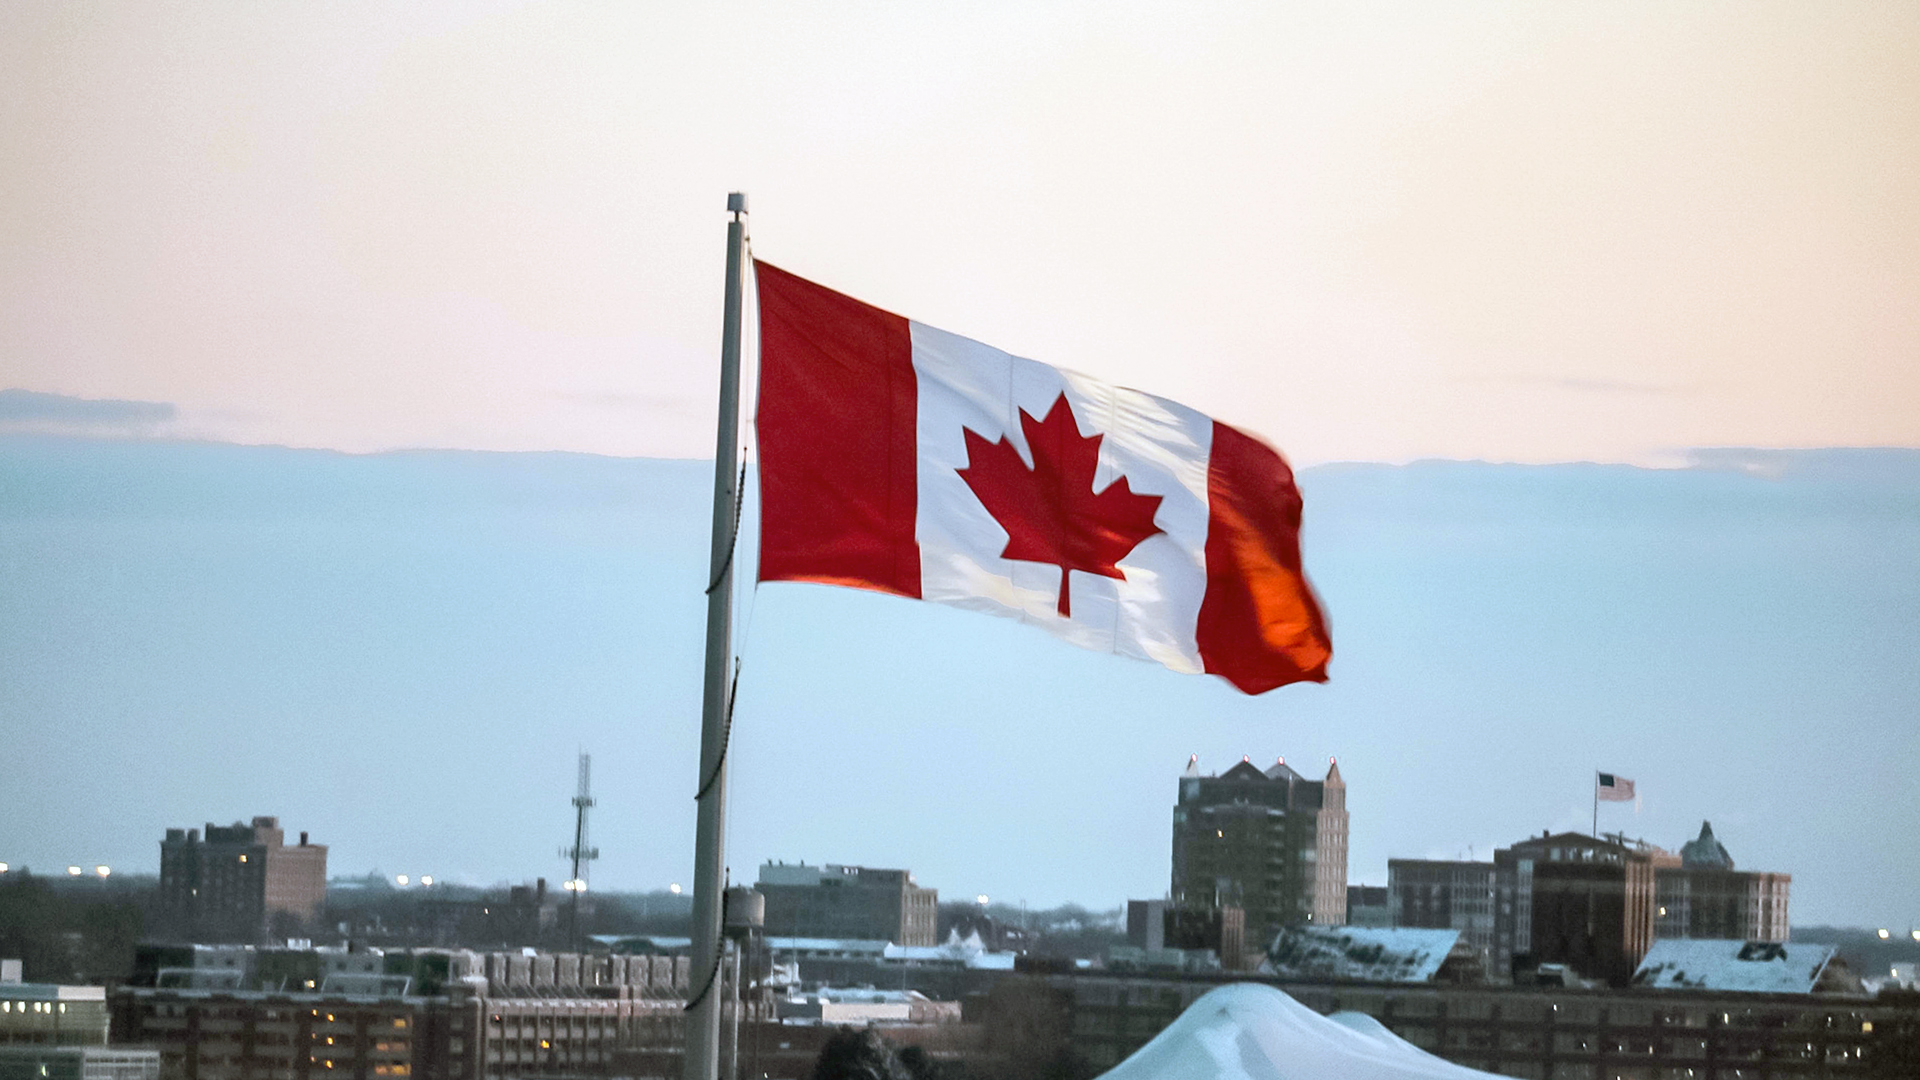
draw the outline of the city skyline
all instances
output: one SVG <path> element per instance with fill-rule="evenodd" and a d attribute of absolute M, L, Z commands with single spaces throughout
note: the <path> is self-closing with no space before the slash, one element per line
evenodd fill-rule
<path fill-rule="evenodd" d="M 687 885 L 700 644 L 728 191 L 751 196 L 753 253 L 864 301 L 1040 361 L 1169 398 L 1271 441 L 1300 469 L 1305 567 L 1333 622 L 1332 683 L 1237 701 L 1221 686 L 1045 648 L 1022 629 L 806 585 L 742 591 L 734 864 L 778 856 L 915 867 L 967 890 L 1050 902 L 1160 894 L 1170 773 L 1188 759 L 1339 758 L 1352 788 L 1353 880 L 1378 882 L 1387 856 L 1459 856 L 1539 831 L 1589 828 L 1593 770 L 1634 777 L 1642 802 L 1606 806 L 1600 827 L 1677 843 L 1711 819 L 1745 860 L 1794 873 L 1795 909 L 1824 922 L 1916 921 L 1920 858 L 1900 844 L 1920 823 L 1919 688 L 1920 416 L 1920 10 L 1910 5 L 1229 5 L 992 4 L 934 11 L 485 4 L 284 8 L 205 0 L 169 10 L 27 1 L 0 9 L 0 142 L 0 757 L 23 764 L 21 807 L 0 822 L 0 859 L 44 866 L 145 863 L 162 826 L 276 813 L 334 844 L 339 865 L 487 881 L 525 874 L 566 841 L 572 755 L 603 759 L 596 882 Z"/>

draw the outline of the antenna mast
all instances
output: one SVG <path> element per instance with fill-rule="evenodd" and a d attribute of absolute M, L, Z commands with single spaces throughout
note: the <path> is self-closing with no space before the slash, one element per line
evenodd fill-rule
<path fill-rule="evenodd" d="M 589 845 L 588 812 L 595 802 L 590 793 L 590 754 L 582 751 L 579 756 L 577 794 L 571 801 L 576 810 L 576 826 L 573 846 L 560 850 L 560 856 L 571 860 L 571 874 L 564 886 L 570 893 L 568 928 L 569 947 L 579 951 L 579 908 L 581 896 L 587 889 L 588 863 L 599 856 L 598 849 Z"/>

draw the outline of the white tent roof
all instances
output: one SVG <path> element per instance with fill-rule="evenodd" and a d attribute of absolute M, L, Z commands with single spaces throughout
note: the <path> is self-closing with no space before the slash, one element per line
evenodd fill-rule
<path fill-rule="evenodd" d="M 1452 1064 L 1398 1038 L 1370 1017 L 1350 1012 L 1324 1018 L 1280 990 L 1262 984 L 1242 983 L 1218 987 L 1200 998 L 1158 1036 L 1099 1080 L 1483 1080 L 1494 1075 Z"/>

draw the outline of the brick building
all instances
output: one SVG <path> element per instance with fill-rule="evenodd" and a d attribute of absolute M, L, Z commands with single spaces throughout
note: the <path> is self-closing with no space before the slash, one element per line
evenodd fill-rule
<path fill-rule="evenodd" d="M 1494 857 L 1496 919 L 1493 952 L 1496 971 L 1503 960 L 1511 967 L 1558 963 L 1581 976 L 1624 987 L 1652 943 L 1654 932 L 1654 849 L 1645 845 L 1572 833 L 1546 834 L 1497 850 Z"/>
<path fill-rule="evenodd" d="M 1920 1006 L 1909 1000 L 1894 1002 L 1822 995 L 1426 985 L 1273 981 L 1279 988 L 1318 1013 L 1349 1011 L 1371 1015 L 1401 1039 L 1459 1065 L 1526 1080 L 1870 1080 L 1913 1077 L 1913 1063 L 1920 1060 Z M 1074 1060 L 1085 1077 L 1110 1069 L 1161 1031 L 1191 1003 L 1227 977 L 1182 976 L 1049 975 L 1004 980 L 992 994 L 1020 1002 L 1016 1014 L 996 1028 L 992 1008 L 984 1041 L 991 1046 L 1009 1041 L 1009 1028 L 1044 1016 L 1046 1028 L 1020 1049 L 1030 1060 Z"/>
<path fill-rule="evenodd" d="M 177 939 L 220 942 L 262 942 L 279 931 L 297 933 L 318 915 L 325 902 L 327 847 L 310 843 L 304 831 L 297 846 L 287 847 L 276 817 L 260 816 L 247 823 L 223 827 L 208 823 L 205 830 L 169 829 L 161 845 L 161 868 L 158 894 L 163 932 Z"/>
<path fill-rule="evenodd" d="M 1180 907 L 1238 907 L 1244 912 L 1247 947 L 1262 950 L 1281 926 L 1304 922 L 1335 926 L 1346 922 L 1348 821 L 1344 783 L 1334 762 L 1321 782 L 1307 779 L 1280 760 L 1264 771 L 1244 760 L 1218 776 L 1200 776 L 1194 760 L 1180 779 L 1173 815 L 1172 897 Z"/>
<path fill-rule="evenodd" d="M 1665 939 L 1715 939 L 1774 942 L 1785 942 L 1790 938 L 1789 901 L 1791 874 L 1737 870 L 1727 849 L 1714 837 L 1710 823 L 1703 822 L 1699 837 L 1684 844 L 1678 857 L 1657 857 L 1655 864 L 1655 937 Z"/>
<path fill-rule="evenodd" d="M 1463 944 L 1476 954 L 1486 971 L 1505 974 L 1505 968 L 1494 963 L 1494 945 L 1496 933 L 1496 876 L 1493 862 L 1391 859 L 1388 863 L 1388 908 L 1392 927 L 1459 930 Z"/>
<path fill-rule="evenodd" d="M 231 947 L 142 948 L 133 983 L 111 995 L 113 1042 L 157 1047 L 163 1080 L 363 1080 L 404 1076 L 424 1080 L 509 1080 L 516 1077 L 630 1072 L 621 1062 L 637 1054 L 667 1052 L 677 1046 L 690 971 L 685 957 L 503 953 L 439 950 L 256 949 Z"/>

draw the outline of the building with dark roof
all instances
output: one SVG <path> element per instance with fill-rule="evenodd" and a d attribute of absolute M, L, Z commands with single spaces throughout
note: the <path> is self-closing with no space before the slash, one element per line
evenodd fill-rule
<path fill-rule="evenodd" d="M 873 939 L 905 946 L 933 946 L 936 942 L 938 890 L 918 886 L 909 870 L 850 866 L 768 863 L 761 866 L 755 889 L 765 897 L 765 933 L 770 936 L 834 939 Z"/>
<path fill-rule="evenodd" d="M 1308 780 L 1281 760 L 1265 771 L 1244 760 L 1218 776 L 1200 776 L 1195 759 L 1179 780 L 1177 801 L 1173 811 L 1172 898 L 1183 907 L 1239 907 L 1244 913 L 1248 947 L 1264 947 L 1283 926 L 1304 923 L 1339 925 L 1346 921 L 1348 820 L 1344 782 L 1334 762 L 1322 781 Z"/>
<path fill-rule="evenodd" d="M 1787 942 L 1790 933 L 1789 906 L 1791 874 L 1737 870 L 1728 849 L 1715 838 L 1709 822 L 1703 822 L 1699 837 L 1684 844 L 1677 859 L 1670 856 L 1655 861 L 1655 934 L 1660 939 L 1702 939 L 1774 942 Z"/>
<path fill-rule="evenodd" d="M 1731 855 L 1713 834 L 1710 822 L 1704 821 L 1698 838 L 1681 845 L 1680 860 L 1683 865 L 1690 868 L 1708 868 L 1732 870 L 1734 865 Z"/>
<path fill-rule="evenodd" d="M 1494 863 L 1477 861 L 1390 859 L 1388 863 L 1388 905 L 1392 927 L 1458 930 L 1463 947 L 1473 952 L 1484 969 L 1504 977 L 1507 970 L 1494 964 L 1496 893 L 1496 869 Z"/>
<path fill-rule="evenodd" d="M 1354 884 L 1348 886 L 1347 895 L 1346 925 L 1370 927 L 1389 927 L 1394 925 L 1389 888 L 1385 886 L 1375 886 Z"/>
<path fill-rule="evenodd" d="M 159 896 L 164 931 L 177 939 L 217 942 L 262 942 L 279 930 L 298 932 L 318 914 L 325 901 L 327 846 L 310 844 L 306 833 L 300 833 L 298 846 L 287 846 L 276 816 L 258 816 L 250 823 L 221 827 L 208 822 L 203 839 L 199 829 L 168 829 L 162 844 Z"/>
<path fill-rule="evenodd" d="M 1654 848 L 1616 838 L 1600 838 L 1577 833 L 1548 834 L 1495 851 L 1496 895 L 1495 961 L 1507 957 L 1509 966 L 1561 964 L 1585 978 L 1625 987 L 1654 938 Z"/>

